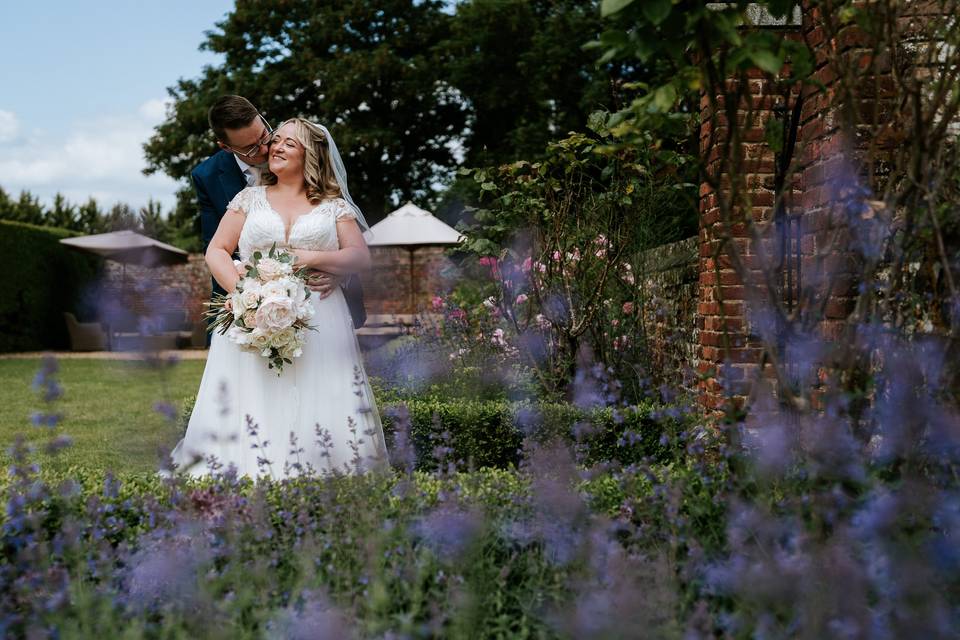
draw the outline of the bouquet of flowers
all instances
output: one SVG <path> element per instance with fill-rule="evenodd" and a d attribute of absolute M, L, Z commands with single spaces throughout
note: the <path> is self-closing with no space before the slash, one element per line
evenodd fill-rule
<path fill-rule="evenodd" d="M 232 294 L 216 296 L 208 305 L 207 315 L 212 318 L 210 330 L 215 330 L 246 350 L 259 353 L 268 360 L 268 368 L 276 368 L 280 374 L 284 364 L 292 364 L 292 359 L 301 355 L 306 331 L 312 329 L 308 322 L 313 314 L 313 308 L 309 301 L 310 291 L 306 285 L 305 269 L 294 270 L 294 255 L 273 245 L 266 257 L 259 251 L 254 253 L 251 260 L 245 263 L 235 261 L 239 272 L 244 273 Z"/>

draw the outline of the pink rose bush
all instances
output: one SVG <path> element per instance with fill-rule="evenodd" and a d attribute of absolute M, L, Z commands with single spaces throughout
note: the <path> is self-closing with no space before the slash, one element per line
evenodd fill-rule
<path fill-rule="evenodd" d="M 643 341 L 634 339 L 634 334 L 642 332 L 636 306 L 642 295 L 634 281 L 632 265 L 623 258 L 623 250 L 608 234 L 598 233 L 576 241 L 570 238 L 550 245 L 500 251 L 498 256 L 479 256 L 476 261 L 475 279 L 446 296 L 433 298 L 432 312 L 442 315 L 443 320 L 431 333 L 431 339 L 440 339 L 442 354 L 462 373 L 466 371 L 487 372 L 509 370 L 513 376 L 518 372 L 539 383 L 541 390 L 549 394 L 561 391 L 581 344 L 589 344 L 594 354 L 613 364 L 637 357 L 635 350 L 643 347 Z"/>

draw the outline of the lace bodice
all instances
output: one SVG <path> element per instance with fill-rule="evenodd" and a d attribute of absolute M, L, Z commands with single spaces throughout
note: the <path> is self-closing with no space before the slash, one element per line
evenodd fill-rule
<path fill-rule="evenodd" d="M 255 186 L 244 189 L 233 198 L 227 208 L 241 212 L 246 217 L 239 240 L 239 251 L 241 259 L 246 260 L 257 250 L 266 251 L 274 244 L 279 248 L 318 250 L 335 250 L 339 248 L 336 226 L 338 220 L 356 218 L 350 205 L 340 197 L 322 202 L 311 210 L 294 219 L 289 232 L 289 238 L 285 238 L 285 221 L 270 205 L 266 197 L 266 186 Z"/>

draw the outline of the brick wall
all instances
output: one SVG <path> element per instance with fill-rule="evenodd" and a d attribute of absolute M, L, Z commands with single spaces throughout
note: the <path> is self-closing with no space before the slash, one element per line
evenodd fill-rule
<path fill-rule="evenodd" d="M 105 275 L 100 291 L 102 301 L 120 303 L 135 314 L 146 315 L 150 312 L 184 310 L 189 325 L 203 318 L 204 302 L 209 301 L 211 290 L 209 270 L 201 254 L 191 254 L 188 264 L 154 268 L 127 265 L 124 287 L 122 264 L 106 260 Z M 429 306 L 432 297 L 449 287 L 457 272 L 455 265 L 447 258 L 443 247 L 422 247 L 413 251 L 414 294 L 412 304 L 410 293 L 411 252 L 402 248 L 387 248 L 373 247 L 371 251 L 374 269 L 362 278 L 367 314 L 406 314 L 415 313 Z"/>
<path fill-rule="evenodd" d="M 739 174 L 745 176 L 743 182 L 732 182 L 726 174 L 733 154 L 723 157 L 720 143 L 727 132 L 723 97 L 701 96 L 700 150 L 707 163 L 708 177 L 700 190 L 699 280 L 697 364 L 700 374 L 716 374 L 700 383 L 701 399 L 707 409 L 719 408 L 729 396 L 737 405 L 747 401 L 753 381 L 770 371 L 760 371 L 761 358 L 777 328 L 770 325 L 769 307 L 775 303 L 810 317 L 825 340 L 843 341 L 857 294 L 860 252 L 851 232 L 861 219 L 869 218 L 865 200 L 883 181 L 885 154 L 902 142 L 902 123 L 896 122 L 892 100 L 894 89 L 889 56 L 874 56 L 855 23 L 841 26 L 836 33 L 829 34 L 819 10 L 804 3 L 799 19 L 779 32 L 785 38 L 803 38 L 814 52 L 816 86 L 786 88 L 758 71 L 748 73 L 736 116 L 743 128 Z M 775 212 L 775 155 L 765 142 L 764 127 L 771 118 L 787 118 L 799 98 L 801 105 L 797 141 L 790 181 L 783 185 L 783 210 Z M 915 3 L 902 19 L 931 19 L 931 3 Z M 840 73 L 850 73 L 844 80 L 849 91 L 842 91 Z M 868 150 L 873 163 L 861 162 Z M 767 335 L 767 346 L 758 336 Z"/>
<path fill-rule="evenodd" d="M 728 132 L 722 95 L 715 102 L 703 95 L 701 101 L 702 124 L 700 134 L 700 150 L 707 162 L 707 171 L 711 179 L 700 186 L 699 291 L 695 323 L 699 330 L 696 358 L 698 373 L 708 376 L 700 384 L 702 402 L 710 409 L 720 407 L 728 395 L 734 396 L 735 402 L 743 403 L 749 391 L 750 381 L 758 376 L 763 344 L 750 332 L 751 302 L 757 303 L 756 295 L 768 283 L 775 260 L 764 243 L 764 228 L 769 233 L 774 215 L 775 193 L 775 155 L 764 142 L 764 127 L 786 103 L 776 92 L 771 82 L 759 71 L 749 71 L 743 87 L 743 103 L 737 113 L 740 126 L 745 125 L 741 159 L 721 156 L 721 144 Z M 732 162 L 744 179 L 734 185 L 727 174 Z M 723 383 L 715 374 L 722 370 Z M 738 275 L 737 262 L 745 277 Z"/>
<path fill-rule="evenodd" d="M 457 273 L 455 265 L 447 258 L 443 247 L 421 247 L 412 251 L 413 294 L 411 298 L 411 251 L 405 248 L 391 247 L 370 247 L 373 267 L 370 273 L 362 277 L 367 314 L 413 314 L 429 307 L 432 297 L 449 288 Z"/>
<path fill-rule="evenodd" d="M 183 310 L 188 327 L 203 318 L 204 302 L 209 301 L 211 293 L 211 276 L 202 254 L 191 254 L 186 264 L 151 268 L 129 265 L 124 268 L 122 264 L 109 260 L 105 261 L 104 278 L 100 291 L 102 304 L 117 304 L 137 315 L 148 315 L 152 313 Z"/>

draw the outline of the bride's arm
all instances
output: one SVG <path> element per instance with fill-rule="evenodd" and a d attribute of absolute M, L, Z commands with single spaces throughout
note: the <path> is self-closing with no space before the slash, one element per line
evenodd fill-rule
<path fill-rule="evenodd" d="M 227 210 L 220 222 L 215 233 L 208 246 L 205 256 L 206 262 L 213 276 L 223 289 L 230 293 L 234 291 L 239 276 L 233 262 L 232 256 L 238 245 L 240 235 L 245 219 L 244 213 L 234 210 Z"/>
<path fill-rule="evenodd" d="M 368 270 L 371 266 L 371 257 L 359 226 L 354 218 L 345 218 L 337 222 L 337 231 L 340 249 L 329 251 L 293 250 L 293 254 L 297 257 L 297 265 L 304 266 L 336 275 L 353 274 Z"/>

